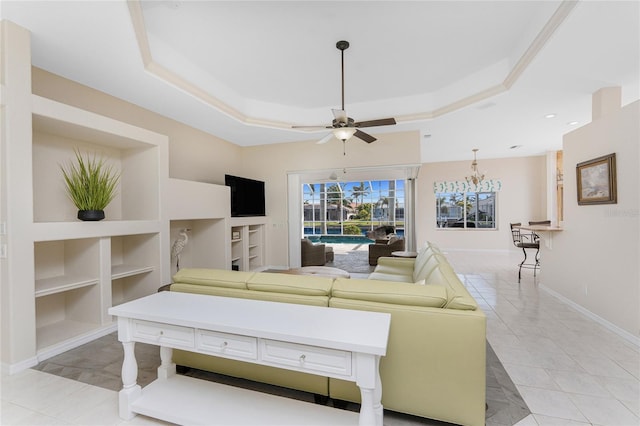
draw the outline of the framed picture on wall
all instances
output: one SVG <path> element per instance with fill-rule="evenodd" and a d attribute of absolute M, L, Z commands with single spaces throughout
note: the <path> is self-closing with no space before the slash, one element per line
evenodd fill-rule
<path fill-rule="evenodd" d="M 577 196 L 579 205 L 604 204 L 617 204 L 616 173 L 616 155 L 613 153 L 577 164 L 576 168 L 577 178 Z"/>

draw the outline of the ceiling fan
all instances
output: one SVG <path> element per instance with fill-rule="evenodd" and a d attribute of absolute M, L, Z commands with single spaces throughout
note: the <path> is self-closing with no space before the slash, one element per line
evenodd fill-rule
<path fill-rule="evenodd" d="M 368 143 L 374 142 L 376 138 L 369 134 L 359 130 L 361 128 L 379 126 L 393 125 L 397 124 L 394 118 L 388 118 L 357 122 L 346 114 L 344 103 L 344 52 L 349 46 L 349 42 L 342 40 L 336 43 L 336 48 L 341 51 L 342 71 L 342 100 L 341 109 L 332 109 L 334 119 L 331 125 L 327 126 L 292 126 L 292 128 L 305 129 L 311 130 L 316 129 L 333 129 L 333 131 L 316 143 L 320 144 L 325 143 L 334 137 L 345 142 L 353 136 L 354 136 Z"/>

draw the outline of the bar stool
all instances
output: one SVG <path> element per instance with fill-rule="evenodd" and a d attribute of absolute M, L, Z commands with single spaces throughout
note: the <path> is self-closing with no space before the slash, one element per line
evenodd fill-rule
<path fill-rule="evenodd" d="M 528 269 L 533 269 L 535 278 L 537 270 L 540 266 L 539 257 L 539 236 L 533 232 L 522 233 L 520 228 L 521 223 L 510 223 L 511 228 L 513 243 L 515 246 L 522 249 L 524 254 L 523 260 L 519 265 L 518 281 L 520 284 L 521 278 L 521 271 L 523 268 Z M 536 250 L 534 258 L 535 262 L 531 263 L 527 263 L 527 249 Z"/>

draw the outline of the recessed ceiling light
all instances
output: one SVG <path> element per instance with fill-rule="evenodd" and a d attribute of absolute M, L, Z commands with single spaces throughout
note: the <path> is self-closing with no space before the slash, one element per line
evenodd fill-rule
<path fill-rule="evenodd" d="M 543 117 L 550 119 L 551 118 L 555 118 L 556 116 L 556 114 L 554 113 L 549 113 L 551 114 L 547 114 Z"/>
<path fill-rule="evenodd" d="M 509 148 L 512 149 L 517 149 L 522 147 L 522 145 L 513 145 Z"/>
<path fill-rule="evenodd" d="M 570 126 L 573 126 L 578 124 L 578 121 L 573 121 L 566 123 Z"/>
<path fill-rule="evenodd" d="M 481 110 L 483 109 L 487 109 L 496 106 L 496 103 L 494 102 L 488 102 L 484 104 L 478 106 L 477 109 Z"/>

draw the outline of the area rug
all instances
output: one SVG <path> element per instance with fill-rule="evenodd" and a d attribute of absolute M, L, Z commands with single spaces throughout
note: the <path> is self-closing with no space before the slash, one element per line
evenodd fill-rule
<path fill-rule="evenodd" d="M 367 274 L 373 272 L 374 266 L 370 266 L 368 262 L 368 251 L 354 249 L 342 253 L 337 251 L 334 255 L 334 261 L 326 264 L 325 266 L 335 267 L 351 273 L 365 273 Z"/>
<path fill-rule="evenodd" d="M 123 360 L 123 351 L 121 343 L 117 341 L 117 334 L 115 332 L 40 363 L 33 369 L 116 391 L 120 390 L 122 386 L 120 374 Z M 486 426 L 511 426 L 528 415 L 530 411 L 493 350 L 487 341 L 487 398 Z M 214 381 L 310 402 L 315 399 L 312 394 L 206 372 L 190 368 L 185 374 L 197 378 Z M 157 378 L 156 370 L 160 363 L 158 346 L 136 343 L 135 353 L 138 364 L 138 384 L 144 387 Z M 385 426 L 442 425 L 448 424 L 442 422 L 385 410 Z M 358 404 L 349 404 L 345 409 L 359 410 Z"/>

